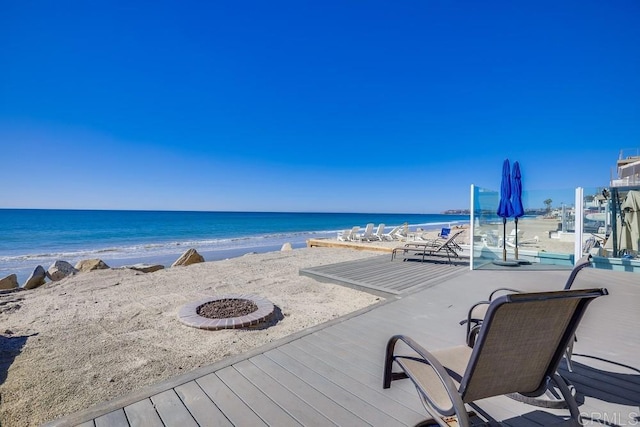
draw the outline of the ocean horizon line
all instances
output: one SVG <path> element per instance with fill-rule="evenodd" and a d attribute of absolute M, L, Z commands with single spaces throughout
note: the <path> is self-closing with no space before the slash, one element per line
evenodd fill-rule
<path fill-rule="evenodd" d="M 272 213 L 285 214 L 289 213 L 302 214 L 336 214 L 377 215 L 375 214 L 384 215 L 461 215 L 447 212 L 458 210 L 463 210 L 468 209 L 449 209 L 438 212 L 371 212 L 363 211 L 359 212 L 355 211 L 324 211 L 284 210 L 280 211 L 274 210 L 200 210 L 188 209 L 184 210 L 176 209 L 143 209 L 97 208 L 35 208 L 13 207 L 0 207 L 0 210 L 25 211 L 68 211 L 97 212 L 165 212 L 188 213 Z"/>

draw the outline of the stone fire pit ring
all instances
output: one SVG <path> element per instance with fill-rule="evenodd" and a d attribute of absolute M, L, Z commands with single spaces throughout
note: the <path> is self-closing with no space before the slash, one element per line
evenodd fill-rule
<path fill-rule="evenodd" d="M 191 327 L 208 330 L 233 329 L 253 327 L 270 319 L 274 313 L 275 307 L 270 301 L 260 296 L 249 294 L 230 294 L 221 296 L 211 297 L 186 304 L 178 311 L 178 320 L 184 324 Z M 199 308 L 206 304 L 222 300 L 246 300 L 251 302 L 257 306 L 257 310 L 245 315 L 237 317 L 221 318 L 212 318 L 204 317 L 198 314 Z"/>

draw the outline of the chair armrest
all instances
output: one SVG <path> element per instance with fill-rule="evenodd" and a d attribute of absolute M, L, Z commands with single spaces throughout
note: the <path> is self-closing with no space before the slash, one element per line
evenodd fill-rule
<path fill-rule="evenodd" d="M 394 352 L 395 346 L 398 340 L 403 342 L 419 355 L 421 359 L 419 361 L 428 365 L 432 368 L 441 382 L 447 392 L 452 404 L 451 408 L 441 408 L 434 402 L 429 397 L 426 390 L 419 385 L 416 381 L 413 381 L 420 394 L 432 408 L 436 410 L 441 416 L 457 415 L 460 426 L 469 427 L 470 423 L 461 397 L 456 386 L 445 368 L 433 355 L 409 337 L 402 335 L 395 335 L 389 341 L 387 345 L 383 388 L 389 388 L 392 378 L 392 374 L 391 370 L 394 359 Z"/>
<path fill-rule="evenodd" d="M 494 297 L 497 293 L 503 292 L 510 293 L 522 293 L 523 291 L 511 288 L 505 288 L 507 287 L 503 288 L 498 288 L 493 291 L 490 295 L 489 297 L 489 301 L 493 301 Z"/>

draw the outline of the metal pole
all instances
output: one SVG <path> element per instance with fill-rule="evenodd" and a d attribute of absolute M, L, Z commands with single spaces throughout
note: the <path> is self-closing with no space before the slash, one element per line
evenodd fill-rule
<path fill-rule="evenodd" d="M 503 261 L 507 262 L 506 261 L 506 225 L 507 219 L 505 218 L 507 217 L 503 218 Z"/>
<path fill-rule="evenodd" d="M 515 217 L 515 250 L 514 248 L 515 255 L 515 259 L 518 260 L 518 217 Z"/>

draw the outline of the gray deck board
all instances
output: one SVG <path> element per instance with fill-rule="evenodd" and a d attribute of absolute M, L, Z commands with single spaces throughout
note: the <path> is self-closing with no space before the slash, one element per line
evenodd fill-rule
<path fill-rule="evenodd" d="M 133 427 L 163 427 L 164 425 L 155 409 L 153 404 L 150 399 L 145 399 L 134 403 L 124 408 L 129 424 Z"/>
<path fill-rule="evenodd" d="M 233 426 L 217 406 L 216 406 L 195 381 L 191 381 L 174 389 L 199 426 L 208 427 L 223 426 Z"/>
<path fill-rule="evenodd" d="M 185 427 L 198 427 L 198 425 L 173 389 L 155 395 L 150 398 L 162 420 L 165 425 L 179 425 Z"/>
<path fill-rule="evenodd" d="M 198 384 L 208 396 L 212 399 L 233 425 L 240 426 L 246 425 L 257 426 L 266 426 L 266 423 L 259 417 L 230 389 L 213 373 L 196 380 Z"/>
<path fill-rule="evenodd" d="M 310 357 L 315 357 L 321 360 L 336 371 L 348 376 L 359 383 L 372 389 L 379 392 L 382 381 L 382 368 L 378 372 L 372 373 L 360 368 L 357 364 L 361 361 L 358 358 L 358 363 L 353 363 L 351 358 L 342 358 L 338 356 L 331 350 L 326 350 L 319 346 L 313 345 L 313 342 L 305 342 L 301 340 L 291 344 L 296 346 Z M 423 411 L 422 405 L 417 398 L 416 391 L 398 387 L 385 392 L 386 396 L 400 404 L 419 413 Z"/>
<path fill-rule="evenodd" d="M 331 423 L 326 417 L 305 402 L 285 387 L 268 375 L 267 375 L 257 366 L 249 361 L 244 361 L 234 365 L 235 369 L 250 381 L 266 395 L 270 397 L 274 402 L 284 409 L 298 422 L 303 425 L 314 426 L 327 425 Z"/>
<path fill-rule="evenodd" d="M 179 386 L 174 389 L 199 426 L 208 427 L 216 427 L 233 426 L 220 410 L 198 385 L 194 380 L 185 384 Z"/>
<path fill-rule="evenodd" d="M 380 410 L 370 402 L 364 400 L 308 367 L 286 353 L 281 349 L 276 349 L 265 353 L 266 356 L 323 394 L 350 411 L 370 425 L 389 426 L 399 426 L 403 424 Z"/>
<path fill-rule="evenodd" d="M 396 400 L 390 397 L 392 395 L 383 391 L 382 387 L 377 388 L 371 388 L 354 378 L 356 373 L 351 372 L 347 375 L 342 371 L 338 371 L 335 367 L 321 359 L 298 348 L 295 342 L 286 346 L 287 353 L 318 374 L 324 377 L 360 398 L 369 402 L 377 408 L 396 420 L 401 423 L 409 419 L 415 419 L 417 423 L 424 415 L 407 407 L 403 404 L 398 404 Z"/>
<path fill-rule="evenodd" d="M 278 426 L 301 426 L 298 422 L 286 412 L 281 409 L 270 397 L 266 395 L 248 380 L 240 374 L 239 375 L 235 365 L 219 370 L 216 374 L 234 393 L 264 421 L 267 425 Z"/>
<path fill-rule="evenodd" d="M 465 327 L 458 324 L 472 303 L 486 298 L 490 291 L 498 287 L 515 287 L 524 291 L 562 289 L 569 271 L 468 271 L 465 267 L 451 266 L 445 263 L 389 261 L 389 254 L 362 262 L 323 266 L 325 273 L 358 283 L 370 282 L 374 288 L 383 289 L 394 300 L 354 316 L 313 330 L 220 366 L 194 380 L 180 381 L 162 391 L 153 388 L 153 395 L 110 409 L 107 404 L 103 413 L 95 418 L 95 426 L 154 425 L 161 416 L 165 426 L 212 425 L 276 425 L 413 426 L 427 418 L 410 380 L 394 381 L 390 389 L 382 390 L 382 373 L 386 343 L 392 334 L 407 334 L 430 350 L 464 343 Z M 588 417 L 601 421 L 617 420 L 619 425 L 637 422 L 632 417 L 640 411 L 640 368 L 637 355 L 640 343 L 640 310 L 640 276 L 636 274 L 587 269 L 574 284 L 575 288 L 608 287 L 610 294 L 592 303 L 577 333 L 573 373 L 567 372 L 563 362 L 560 371 L 576 388 L 581 411 Z M 568 411 L 538 408 L 501 396 L 480 401 L 471 408 L 479 414 L 513 427 L 543 426 L 561 421 Z M 55 426 L 82 425 L 93 426 L 93 421 L 78 415 L 73 423 L 50 423 Z M 148 413 L 148 425 L 137 422 Z"/>
<path fill-rule="evenodd" d="M 99 417 L 94 420 L 96 427 L 125 427 L 129 426 L 125 413 L 123 409 L 119 409 L 106 414 Z"/>
<path fill-rule="evenodd" d="M 361 260 L 302 269 L 300 274 L 319 279 L 329 280 L 360 288 L 373 290 L 394 295 L 399 295 L 436 284 L 445 279 L 462 273 L 468 270 L 468 262 L 464 262 L 454 265 L 436 262 L 404 262 L 400 260 L 391 261 L 389 254 L 367 258 Z"/>
<path fill-rule="evenodd" d="M 285 387 L 332 422 L 338 425 L 358 425 L 364 422 L 363 420 L 352 413 L 291 373 L 264 355 L 259 355 L 251 359 L 251 362 L 257 366 L 273 379 L 278 381 Z"/>

